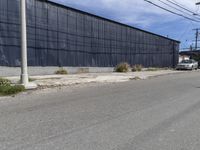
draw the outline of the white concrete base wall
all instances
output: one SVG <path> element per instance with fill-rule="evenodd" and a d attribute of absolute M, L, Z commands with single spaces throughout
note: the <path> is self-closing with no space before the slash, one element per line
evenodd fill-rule
<path fill-rule="evenodd" d="M 83 71 L 91 73 L 100 73 L 113 72 L 114 68 L 110 67 L 62 67 L 67 70 L 69 74 L 73 74 L 82 72 Z M 60 67 L 28 67 L 28 71 L 29 75 L 51 75 L 55 73 L 59 68 Z M 7 76 L 16 76 L 20 75 L 21 71 L 21 68 L 19 67 L 4 67 L 0 66 L 0 76 L 4 77 Z"/>

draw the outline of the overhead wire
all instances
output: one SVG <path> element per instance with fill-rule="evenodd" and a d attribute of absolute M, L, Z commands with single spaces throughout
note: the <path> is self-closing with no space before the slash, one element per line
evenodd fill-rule
<path fill-rule="evenodd" d="M 191 21 L 190 24 L 185 28 L 184 32 L 180 35 L 178 39 L 180 40 L 185 36 L 182 36 L 189 32 L 192 25 Z"/>
<path fill-rule="evenodd" d="M 178 11 L 191 17 L 194 17 L 197 19 L 200 19 L 199 17 L 193 16 L 195 14 L 193 13 L 191 14 L 187 12 L 183 11 L 183 10 L 171 5 L 172 4 L 169 4 L 161 0 L 157 0 L 167 6 L 172 8 Z"/>
<path fill-rule="evenodd" d="M 199 20 L 200 18 L 196 16 L 200 16 L 198 13 L 198 8 L 195 12 L 190 10 L 179 3 L 178 3 L 174 0 L 166 0 L 166 2 L 162 0 L 157 0 L 161 3 L 169 7 L 167 8 L 166 8 L 156 3 L 149 0 L 143 0 L 159 8 L 171 13 L 182 17 L 186 19 L 190 20 L 191 24 L 189 24 L 181 35 L 181 37 L 179 37 L 179 40 L 183 38 L 180 38 L 187 33 L 189 32 L 189 28 L 190 28 L 192 24 L 193 26 L 193 22 L 199 22 Z M 168 9 L 168 8 L 172 8 L 173 10 Z M 173 11 L 175 10 L 178 11 L 178 12 Z M 178 13 L 179 11 L 181 13 Z"/>
<path fill-rule="evenodd" d="M 153 2 L 148 0 L 143 0 L 159 8 L 164 10 L 173 14 L 184 18 L 195 22 L 200 22 L 200 21 L 186 16 L 184 15 L 173 11 L 163 7 Z"/>
<path fill-rule="evenodd" d="M 200 16 L 200 14 L 198 14 L 193 11 L 192 11 L 185 7 L 179 4 L 178 2 L 170 0 L 165 0 L 172 4 L 176 5 L 177 7 L 181 8 L 186 11 L 198 16 Z"/>
<path fill-rule="evenodd" d="M 188 8 L 175 0 L 166 0 L 172 4 L 174 4 L 174 5 L 179 7 L 180 8 L 181 8 L 186 11 L 192 13 L 194 14 L 192 15 L 199 16 L 200 16 L 199 11 L 199 6 L 197 6 L 195 11 L 192 11 Z M 182 36 L 189 32 L 189 30 L 190 27 L 187 27 L 186 30 L 188 30 L 187 33 L 185 30 L 184 33 L 182 35 Z M 189 22 L 191 23 L 190 26 L 191 24 L 194 28 L 194 25 L 192 21 Z M 196 0 L 196 4 L 198 1 Z M 187 42 L 189 41 L 187 40 L 186 40 Z"/>

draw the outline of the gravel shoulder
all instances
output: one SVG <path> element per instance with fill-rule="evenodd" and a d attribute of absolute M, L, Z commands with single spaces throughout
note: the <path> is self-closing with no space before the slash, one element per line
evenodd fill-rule
<path fill-rule="evenodd" d="M 109 84 L 117 84 L 125 82 L 136 81 L 141 80 L 145 80 L 162 76 L 178 74 L 186 74 L 196 72 L 200 72 L 200 71 L 184 71 L 164 70 L 158 70 L 156 71 L 146 71 L 138 72 L 118 73 L 114 73 L 116 72 L 110 73 L 85 73 L 79 74 L 59 75 L 52 75 L 32 76 L 30 77 L 31 81 L 32 82 L 38 85 L 38 88 L 34 90 L 29 90 L 24 92 L 17 95 L 13 95 L 12 97 L 28 95 L 39 95 L 42 93 L 46 93 L 44 94 L 57 92 L 57 91 L 62 89 L 63 90 L 72 92 L 74 90 L 80 88 L 99 86 L 101 86 Z M 5 77 L 10 80 L 14 83 L 19 83 L 20 78 L 18 77 L 20 76 L 15 76 L 11 77 Z M 7 99 L 11 98 L 10 97 L 10 96 L 5 97 L 4 95 L 4 97 L 0 97 L 0 100 Z"/>
<path fill-rule="evenodd" d="M 73 86 L 79 84 L 98 83 L 113 83 L 124 82 L 132 80 L 144 80 L 149 78 L 154 77 L 171 74 L 184 73 L 189 72 L 187 71 L 182 71 L 164 70 L 161 70 L 157 71 L 145 71 L 139 72 L 119 73 L 85 73 L 81 74 L 61 75 L 51 75 L 35 76 L 31 76 L 30 79 L 36 84 L 37 84 L 40 89 L 43 88 L 48 88 L 66 86 Z M 8 79 L 15 83 L 19 82 L 19 77 L 7 77 L 7 79 Z"/>

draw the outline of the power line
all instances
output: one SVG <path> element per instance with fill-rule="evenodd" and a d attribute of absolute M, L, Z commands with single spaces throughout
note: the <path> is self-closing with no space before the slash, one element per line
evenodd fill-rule
<path fill-rule="evenodd" d="M 178 0 L 170 0 L 173 1 L 175 3 L 176 3 L 182 6 L 182 7 L 186 7 L 184 5 L 178 2 L 176 1 Z"/>
<path fill-rule="evenodd" d="M 143 0 L 159 8 L 171 13 L 175 15 L 177 15 L 186 19 L 196 22 L 200 22 L 200 21 L 189 17 L 185 16 L 182 14 L 180 14 L 165 8 L 152 2 L 148 0 Z"/>
<path fill-rule="evenodd" d="M 176 5 L 178 7 L 183 9 L 188 12 L 193 13 L 191 14 L 196 15 L 200 16 L 199 14 L 195 13 L 195 12 L 188 9 L 182 6 L 178 3 L 175 1 L 169 0 L 165 0 L 172 4 Z"/>
<path fill-rule="evenodd" d="M 165 5 L 174 9 L 185 14 L 190 16 L 193 15 L 195 13 L 190 14 L 178 8 L 167 3 L 161 0 L 157 0 L 159 1 Z M 197 18 L 195 19 L 200 19 L 200 18 L 195 17 Z M 192 16 L 192 17 L 193 17 L 194 16 Z"/>
<path fill-rule="evenodd" d="M 188 33 L 191 29 L 192 23 L 190 21 L 190 24 L 185 28 L 184 32 L 182 32 L 181 36 L 180 34 L 178 39 L 181 40 L 182 40 L 183 36 Z"/>

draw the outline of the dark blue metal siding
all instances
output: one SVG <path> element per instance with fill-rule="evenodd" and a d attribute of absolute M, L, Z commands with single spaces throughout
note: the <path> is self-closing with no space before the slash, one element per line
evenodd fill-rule
<path fill-rule="evenodd" d="M 28 64 L 31 66 L 88 66 L 111 67 L 121 62 L 127 62 L 131 64 L 141 64 L 146 67 L 152 66 L 157 67 L 172 67 L 176 65 L 178 61 L 179 42 L 153 34 L 99 17 L 66 7 L 60 6 L 53 3 L 39 0 L 27 0 L 27 12 L 28 46 Z M 5 66 L 20 66 L 20 32 L 19 9 L 19 0 L 0 0 L 0 65 Z"/>

